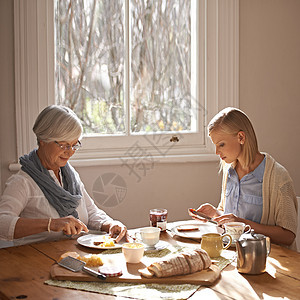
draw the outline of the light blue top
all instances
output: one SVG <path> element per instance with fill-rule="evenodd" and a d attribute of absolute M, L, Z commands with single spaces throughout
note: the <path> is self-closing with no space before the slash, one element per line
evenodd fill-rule
<path fill-rule="evenodd" d="M 263 177 L 265 169 L 266 157 L 263 160 L 255 170 L 247 174 L 240 180 L 239 180 L 237 172 L 234 168 L 229 168 L 228 172 L 228 176 L 225 195 L 226 196 L 225 207 L 225 213 L 232 213 L 239 217 L 259 223 L 260 223 L 262 215 L 263 206 L 262 187 L 263 181 Z"/>

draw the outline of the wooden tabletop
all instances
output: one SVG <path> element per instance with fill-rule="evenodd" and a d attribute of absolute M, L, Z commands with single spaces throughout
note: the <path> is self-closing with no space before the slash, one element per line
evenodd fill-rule
<path fill-rule="evenodd" d="M 51 286 L 44 284 L 45 280 L 50 279 L 50 268 L 59 258 L 61 254 L 67 251 L 75 251 L 82 255 L 90 253 L 100 253 L 102 250 L 90 249 L 77 244 L 77 240 L 65 240 L 63 241 L 43 243 L 0 249 L 0 299 L 99 299 L 99 294 Z M 267 272 L 259 275 L 247 275 L 238 273 L 234 262 L 223 270 L 220 278 L 214 285 L 207 287 L 202 286 L 189 299 L 226 299 L 262 299 L 279 297 L 291 299 L 299 299 L 300 289 L 300 253 L 272 244 L 271 251 L 267 264 Z M 183 243 L 198 243 L 194 241 L 170 235 L 167 231 L 161 234 L 161 239 L 167 241 L 172 244 Z M 101 295 L 101 299 L 116 299 L 117 297 L 105 295 Z M 126 299 L 119 296 L 118 299 Z"/>

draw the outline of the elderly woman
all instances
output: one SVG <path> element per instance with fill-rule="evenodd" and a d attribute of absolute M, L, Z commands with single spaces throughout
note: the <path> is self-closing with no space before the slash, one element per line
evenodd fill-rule
<path fill-rule="evenodd" d="M 0 239 L 11 241 L 16 245 L 60 239 L 79 234 L 83 231 L 87 232 L 91 229 L 109 232 L 111 236 L 117 235 L 117 242 L 127 235 L 127 229 L 121 222 L 113 220 L 103 211 L 96 206 L 86 191 L 77 173 L 68 162 L 71 157 L 81 146 L 79 139 L 82 133 L 82 127 L 80 121 L 73 111 L 66 107 L 53 105 L 44 109 L 38 116 L 34 125 L 33 130 L 37 138 L 38 148 L 20 158 L 21 170 L 9 178 L 0 202 Z"/>

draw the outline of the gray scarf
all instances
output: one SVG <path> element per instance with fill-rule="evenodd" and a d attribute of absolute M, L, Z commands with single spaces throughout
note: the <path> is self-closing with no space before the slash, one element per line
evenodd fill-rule
<path fill-rule="evenodd" d="M 78 219 L 78 214 L 76 209 L 82 196 L 79 185 L 75 177 L 74 172 L 68 163 L 60 169 L 62 174 L 63 184 L 64 188 L 58 185 L 52 177 L 47 169 L 43 167 L 35 149 L 27 155 L 20 157 L 20 164 L 22 165 L 21 169 L 29 175 L 37 184 L 42 191 L 49 202 L 57 211 L 61 217 L 72 215 Z"/>

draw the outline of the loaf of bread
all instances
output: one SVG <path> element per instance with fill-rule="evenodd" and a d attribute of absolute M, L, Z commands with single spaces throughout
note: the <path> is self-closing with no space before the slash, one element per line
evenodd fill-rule
<path fill-rule="evenodd" d="M 189 274 L 204 270 L 211 266 L 211 260 L 207 252 L 201 249 L 197 249 L 193 250 L 185 251 L 175 256 L 173 256 L 165 260 L 160 261 L 153 263 L 145 269 L 139 271 L 141 275 L 145 277 L 150 278 L 154 276 L 159 277 L 167 277 L 172 276 Z"/>

